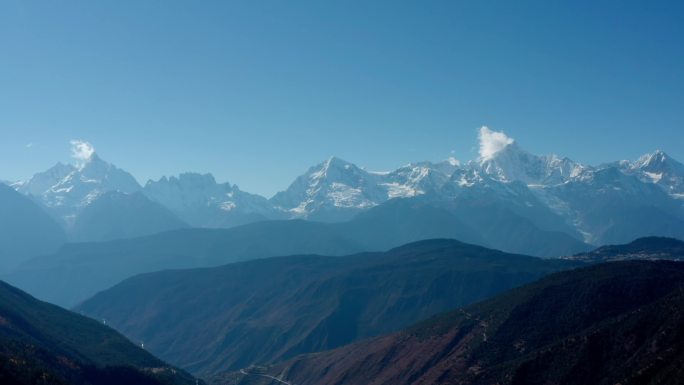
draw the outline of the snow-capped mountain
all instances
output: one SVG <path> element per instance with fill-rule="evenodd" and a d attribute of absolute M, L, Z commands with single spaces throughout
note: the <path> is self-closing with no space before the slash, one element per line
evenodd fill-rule
<path fill-rule="evenodd" d="M 182 219 L 194 226 L 201 227 L 228 227 L 260 220 L 284 217 L 284 214 L 275 209 L 271 203 L 264 197 L 242 191 L 237 186 L 226 183 L 217 183 L 212 174 L 184 173 L 176 177 L 163 177 L 157 181 L 148 181 L 143 190 L 144 194 L 152 200 L 165 206 Z"/>
<path fill-rule="evenodd" d="M 33 197 L 58 216 L 67 226 L 71 225 L 79 212 L 103 194 L 110 191 L 117 191 L 125 193 L 131 193 L 139 191 L 141 187 L 132 175 L 103 160 L 93 152 L 78 165 L 67 165 L 59 163 L 46 171 L 34 175 L 30 180 L 13 184 L 17 191 Z"/>
<path fill-rule="evenodd" d="M 59 163 L 47 170 L 36 174 L 29 180 L 16 183 L 12 185 L 18 191 L 27 195 L 31 195 L 35 197 L 40 197 L 54 186 L 58 185 L 64 178 L 76 169 L 74 165 Z"/>
<path fill-rule="evenodd" d="M 684 199 L 684 165 L 672 158 L 663 151 L 658 150 L 652 153 L 644 155 L 634 162 L 621 162 L 620 164 L 625 172 L 633 174 L 646 183 L 653 183 L 661 187 L 669 194 L 677 198 Z"/>
<path fill-rule="evenodd" d="M 602 167 L 587 169 L 566 183 L 544 188 L 546 194 L 562 204 L 561 213 L 584 234 L 585 241 L 596 244 L 620 243 L 627 239 L 633 239 L 643 236 L 656 235 L 680 238 L 684 236 L 684 211 L 681 201 L 674 199 L 664 191 L 662 187 L 649 180 L 643 181 L 636 175 L 624 172 L 620 167 L 610 165 Z"/>
<path fill-rule="evenodd" d="M 396 198 L 405 198 L 423 195 L 428 195 L 437 194 L 449 180 L 452 174 L 459 169 L 460 163 L 452 158 L 446 161 L 438 163 L 425 162 L 413 163 L 403 166 L 391 172 L 384 174 L 381 184 L 387 190 L 387 199 Z"/>
<path fill-rule="evenodd" d="M 507 182 L 518 181 L 531 185 L 548 185 L 562 183 L 579 174 L 585 167 L 567 158 L 561 158 L 555 155 L 538 156 L 521 149 L 513 139 L 500 132 L 491 131 L 486 127 L 482 127 L 480 131 L 481 150 L 479 159 L 469 163 L 469 167 L 476 169 L 498 180 Z M 494 145 L 481 144 L 486 141 L 499 142 Z"/>
<path fill-rule="evenodd" d="M 555 155 L 534 155 L 521 148 L 516 141 L 505 134 L 482 127 L 479 134 L 480 144 L 479 158 L 461 165 L 453 160 L 435 164 L 427 162 L 410 164 L 389 172 L 370 172 L 335 157 L 312 168 L 298 179 L 285 191 L 276 195 L 271 201 L 294 216 L 321 220 L 340 220 L 395 198 L 425 197 L 457 207 L 463 212 L 465 207 L 489 207 L 494 203 L 542 229 L 562 232 L 587 242 L 597 243 L 629 241 L 633 238 L 648 235 L 684 236 L 684 209 L 681 203 L 684 175 L 684 166 L 660 151 L 646 155 L 633 162 L 623 161 L 608 165 L 589 166 Z M 470 210 L 471 215 L 478 215 L 476 210 Z"/>
<path fill-rule="evenodd" d="M 125 194 L 141 192 L 150 200 L 163 206 L 182 221 L 196 227 L 229 227 L 267 219 L 300 218 L 323 221 L 342 221 L 396 198 L 416 199 L 445 207 L 461 216 L 463 222 L 477 230 L 488 232 L 489 239 L 501 238 L 505 233 L 516 234 L 510 240 L 551 232 L 592 243 L 627 242 L 639 236 L 662 235 L 684 238 L 684 166 L 661 151 L 645 155 L 635 161 L 622 161 L 596 166 L 585 165 L 556 155 L 537 155 L 526 152 L 513 138 L 482 126 L 479 133 L 479 157 L 463 164 L 453 159 L 437 163 L 427 162 L 411 163 L 391 171 L 370 171 L 334 156 L 308 170 L 283 191 L 269 199 L 242 191 L 235 184 L 217 183 L 211 174 L 184 173 L 177 177 L 164 177 L 156 181 L 148 181 L 143 189 L 130 174 L 100 159 L 88 143 L 76 142 L 75 156 L 79 161 L 77 165 L 59 164 L 27 181 L 11 184 L 14 188 L 40 202 L 69 227 L 83 210 L 105 193 L 112 191 Z M 572 240 L 557 238 L 573 247 Z M 126 202 L 134 199 L 116 199 L 111 202 Z"/>
<path fill-rule="evenodd" d="M 386 190 L 379 185 L 384 175 L 369 172 L 339 158 L 332 157 L 324 162 L 310 168 L 305 174 L 298 177 L 285 191 L 278 193 L 270 200 L 275 206 L 289 212 L 295 217 L 313 218 L 323 220 L 340 220 L 349 218 L 360 211 L 373 207 L 387 200 Z"/>
<path fill-rule="evenodd" d="M 271 200 L 274 205 L 288 212 L 293 216 L 328 221 L 335 221 L 350 218 L 355 214 L 383 203 L 390 199 L 411 197 L 438 192 L 448 180 L 451 174 L 459 165 L 453 160 L 435 164 L 427 162 L 409 164 L 391 172 L 371 172 L 336 157 L 331 157 L 326 161 L 311 168 L 291 184 L 288 189 L 275 195 Z"/>

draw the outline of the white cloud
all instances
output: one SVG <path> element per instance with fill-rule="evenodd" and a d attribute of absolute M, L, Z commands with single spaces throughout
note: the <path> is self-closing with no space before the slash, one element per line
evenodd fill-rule
<path fill-rule="evenodd" d="M 95 150 L 93 146 L 88 142 L 80 140 L 70 140 L 71 148 L 71 156 L 75 159 L 79 161 L 86 161 L 90 159 L 90 157 L 94 154 Z"/>
<path fill-rule="evenodd" d="M 27 146 L 24 146 L 28 149 L 32 148 L 34 145 L 34 144 L 35 143 L 31 142 L 25 145 Z"/>
<path fill-rule="evenodd" d="M 514 139 L 509 137 L 503 132 L 492 131 L 487 126 L 482 126 L 479 130 L 479 151 L 480 159 L 485 160 L 491 159 L 494 155 L 502 150 L 509 145 L 514 143 Z"/>

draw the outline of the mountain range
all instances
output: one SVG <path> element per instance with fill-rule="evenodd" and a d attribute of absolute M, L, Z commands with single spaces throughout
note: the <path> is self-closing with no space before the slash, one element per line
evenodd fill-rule
<path fill-rule="evenodd" d="M 144 341 L 151 352 L 198 375 L 209 376 L 224 370 L 237 370 L 253 364 L 281 361 L 299 354 L 335 348 L 364 338 L 396 331 L 441 312 L 473 303 L 554 272 L 579 266 L 576 262 L 509 254 L 452 240 L 428 240 L 405 245 L 387 252 L 358 254 L 340 257 L 300 255 L 262 259 L 210 268 L 156 272 L 133 277 L 97 294 L 74 309 L 97 319 L 102 319 L 131 339 Z"/>
<path fill-rule="evenodd" d="M 11 271 L 4 274 L 2 278 L 40 298 L 69 308 L 92 295 L 136 274 L 169 269 L 219 266 L 223 264 L 259 258 L 300 254 L 313 254 L 337 256 L 367 251 L 382 251 L 416 241 L 434 238 L 450 238 L 485 246 L 502 248 L 506 251 L 546 256 L 571 255 L 580 251 L 587 251 L 589 247 L 562 232 L 543 231 L 508 208 L 486 204 L 476 209 L 477 215 L 458 207 L 448 209 L 420 198 L 396 199 L 368 210 L 345 222 L 329 223 L 300 220 L 263 221 L 226 229 L 210 229 L 198 228 L 169 231 L 143 237 L 102 242 L 69 243 L 56 252 L 25 261 Z M 484 231 L 477 232 L 473 226 L 480 226 Z"/>
<path fill-rule="evenodd" d="M 556 273 L 530 284 L 506 292 L 494 298 L 439 315 L 396 333 L 364 340 L 333 350 L 304 355 L 273 365 L 255 366 L 213 377 L 212 385 L 262 385 L 280 383 L 304 385 L 315 384 L 368 384 L 377 385 L 464 384 L 540 385 L 547 384 L 622 384 L 626 385 L 679 384 L 684 374 L 684 337 L 682 333 L 684 293 L 684 266 L 681 262 L 661 261 L 622 261 L 602 264 Z"/>
<path fill-rule="evenodd" d="M 684 238 L 684 165 L 659 150 L 633 161 L 620 161 L 594 166 L 587 165 L 553 155 L 537 156 L 524 150 L 511 138 L 483 127 L 480 133 L 482 142 L 486 136 L 499 135 L 505 138 L 495 150 L 482 151 L 477 159 L 463 163 L 453 159 L 438 163 L 426 162 L 412 163 L 389 172 L 371 172 L 334 156 L 312 167 L 289 186 L 269 199 L 242 191 L 235 184 L 219 183 L 209 174 L 188 173 L 148 182 L 141 187 L 132 175 L 101 159 L 94 152 L 77 166 L 60 164 L 25 181 L 13 183 L 13 188 L 38 202 L 61 223 L 72 240 L 96 241 L 152 234 L 160 231 L 188 226 L 197 227 L 226 228 L 264 220 L 299 218 L 327 222 L 346 221 L 361 213 L 399 198 L 427 200 L 466 211 L 477 211 L 484 205 L 502 207 L 541 230 L 560 232 L 587 244 L 623 243 L 642 236 L 653 235 Z M 145 203 L 147 223 L 127 232 L 101 218 L 100 231 L 84 232 L 78 221 L 98 199 L 109 199 L 108 208 L 103 214 L 117 212 L 134 219 L 140 207 Z M 117 192 L 124 195 L 139 194 L 133 205 L 121 197 L 114 203 L 107 192 Z M 486 224 L 470 223 L 477 232 L 486 232 Z M 102 216 L 89 215 L 88 226 Z"/>

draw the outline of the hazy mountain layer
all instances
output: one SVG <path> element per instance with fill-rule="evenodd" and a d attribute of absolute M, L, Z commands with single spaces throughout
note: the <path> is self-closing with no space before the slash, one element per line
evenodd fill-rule
<path fill-rule="evenodd" d="M 510 241 L 511 249 L 505 250 L 521 253 L 529 251 L 540 256 L 569 255 L 589 249 L 585 245 L 562 232 L 545 232 L 508 210 L 480 210 L 479 215 L 473 216 L 467 211 L 451 211 L 416 198 L 391 201 L 366 212 L 349 222 L 329 224 L 297 220 L 260 222 L 224 230 L 192 229 L 170 232 L 142 238 L 101 243 L 69 244 L 54 254 L 29 260 L 4 278 L 10 282 L 42 299 L 65 306 L 72 306 L 94 294 L 136 274 L 166 269 L 212 266 L 250 259 L 298 254 L 341 255 L 364 251 L 382 251 L 414 241 L 433 238 L 451 238 L 482 245 L 503 245 Z M 463 221 L 474 221 L 487 231 L 484 237 Z"/>
<path fill-rule="evenodd" d="M 150 235 L 166 231 L 190 227 L 169 210 L 160 204 L 151 201 L 140 192 L 129 194 L 114 191 L 110 191 L 103 194 L 82 210 L 76 219 L 70 232 L 72 241 L 104 241 Z"/>
<path fill-rule="evenodd" d="M 66 236 L 63 230 L 37 203 L 13 190 L 12 188 L 0 183 L 0 272 L 7 271 L 31 257 L 55 252 L 66 240 Z"/>

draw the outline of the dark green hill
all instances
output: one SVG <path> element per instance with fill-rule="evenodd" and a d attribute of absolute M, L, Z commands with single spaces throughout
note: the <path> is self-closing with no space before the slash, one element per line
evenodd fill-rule
<path fill-rule="evenodd" d="M 316 384 L 452 384 L 607 384 L 680 384 L 684 374 L 684 263 L 669 261 L 630 261 L 609 263 L 553 274 L 536 282 L 507 292 L 490 300 L 438 316 L 399 333 L 364 341 L 327 352 L 302 356 L 270 368 L 252 368 L 246 373 L 265 373 L 299 385 Z M 233 373 L 217 377 L 215 382 L 226 384 L 260 384 L 265 377 Z"/>
<path fill-rule="evenodd" d="M 132 343 L 115 331 L 99 322 L 46 303 L 37 300 L 25 293 L 5 283 L 0 281 L 0 383 L 7 384 L 195 384 L 194 379 L 182 371 L 166 364 Z"/>
<path fill-rule="evenodd" d="M 475 302 L 556 271 L 574 266 L 571 262 L 515 255 L 449 240 L 430 240 L 411 244 L 383 253 L 368 253 L 342 257 L 296 256 L 265 259 L 227 265 L 215 268 L 158 272 L 134 277 L 98 294 L 78 307 L 79 311 L 99 319 L 106 318 L 111 325 L 135 340 L 143 340 L 152 352 L 195 373 L 206 375 L 229 369 L 237 369 L 255 363 L 273 362 L 303 353 L 333 348 L 367 337 L 394 331 L 443 311 Z"/>

